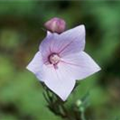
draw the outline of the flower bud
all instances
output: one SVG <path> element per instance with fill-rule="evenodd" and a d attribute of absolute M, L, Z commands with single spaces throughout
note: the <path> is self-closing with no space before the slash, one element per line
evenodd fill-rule
<path fill-rule="evenodd" d="M 79 107 L 82 105 L 82 101 L 81 100 L 77 100 L 76 102 L 76 106 Z"/>
<path fill-rule="evenodd" d="M 46 29 L 54 33 L 58 33 L 58 34 L 62 33 L 65 29 L 66 28 L 66 24 L 64 20 L 59 18 L 55 18 L 57 17 L 53 18 L 46 22 L 44 25 Z"/>

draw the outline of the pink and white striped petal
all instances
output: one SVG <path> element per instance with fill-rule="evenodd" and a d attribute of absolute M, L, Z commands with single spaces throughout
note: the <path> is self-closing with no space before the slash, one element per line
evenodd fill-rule
<path fill-rule="evenodd" d="M 43 56 L 47 56 L 51 53 L 57 53 L 61 55 L 62 56 L 63 56 L 74 53 L 84 50 L 85 46 L 85 29 L 84 25 L 79 25 L 81 26 L 78 26 L 72 29 L 66 31 L 61 34 L 52 33 L 51 34 L 48 30 L 46 38 L 43 40 L 39 48 Z"/>
<path fill-rule="evenodd" d="M 72 91 L 75 85 L 75 79 L 74 79 L 68 75 L 69 73 L 68 74 L 65 68 L 66 67 L 61 64 L 59 64 L 58 67 L 58 69 L 56 69 L 52 66 L 44 66 L 45 75 L 44 78 L 45 81 L 44 81 L 47 87 L 55 93 L 64 101 L 66 100 L 69 95 Z"/>
<path fill-rule="evenodd" d="M 31 61 L 26 68 L 30 71 L 35 74 L 37 78 L 41 81 L 43 81 L 42 77 L 43 79 L 43 62 L 42 57 L 40 52 L 37 52 L 34 57 Z"/>
<path fill-rule="evenodd" d="M 74 28 L 62 33 L 59 37 L 60 38 L 58 38 L 60 42 L 59 43 L 57 48 L 59 49 L 60 56 L 65 56 L 67 55 L 76 53 L 80 51 L 83 51 L 85 47 L 85 29 L 84 25 L 79 25 L 81 26 L 78 26 Z"/>
<path fill-rule="evenodd" d="M 101 69 L 93 59 L 86 53 L 82 51 L 83 52 L 75 53 L 77 54 L 73 54 L 66 56 L 65 55 L 62 59 L 62 63 L 65 67 L 68 72 L 69 70 L 69 75 L 70 75 L 75 79 L 76 79 L 80 80 L 85 78 L 97 72 Z"/>

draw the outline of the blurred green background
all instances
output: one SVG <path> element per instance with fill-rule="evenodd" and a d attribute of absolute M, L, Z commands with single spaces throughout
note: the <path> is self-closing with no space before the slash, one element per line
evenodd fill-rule
<path fill-rule="evenodd" d="M 74 102 L 79 98 L 80 98 L 90 90 L 90 98 L 89 102 L 91 103 L 89 107 L 86 111 L 86 115 L 89 120 L 115 120 L 115 118 L 120 116 L 120 2 L 118 1 L 53 1 L 34 1 L 21 1 L 17 2 L 7 1 L 1 1 L 0 4 L 0 120 L 61 120 L 61 119 L 48 110 L 46 106 L 47 104 L 42 94 L 43 90 L 39 82 L 35 76 L 30 72 L 26 70 L 26 66 L 31 60 L 36 52 L 37 52 L 40 41 L 44 38 L 46 33 L 42 29 L 45 22 L 53 17 L 59 17 L 65 19 L 67 23 L 67 30 L 80 24 L 84 24 L 86 27 L 86 47 L 85 51 L 92 56 L 95 61 L 101 66 L 102 70 L 80 82 L 80 84 L 75 91 L 69 98 L 69 105 Z"/>

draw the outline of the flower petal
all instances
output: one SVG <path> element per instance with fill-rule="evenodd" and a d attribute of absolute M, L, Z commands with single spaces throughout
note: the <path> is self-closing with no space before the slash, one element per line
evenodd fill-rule
<path fill-rule="evenodd" d="M 80 80 L 89 76 L 97 72 L 101 69 L 90 56 L 86 53 L 82 51 L 83 52 L 76 53 L 78 54 L 73 54 L 66 56 L 63 57 L 62 60 L 63 63 L 66 68 L 67 69 L 69 70 L 69 74 L 75 78 L 73 79 L 78 79 Z"/>
<path fill-rule="evenodd" d="M 47 32 L 47 36 L 42 42 L 39 49 L 40 49 L 41 52 L 44 58 L 45 57 L 47 56 L 51 53 L 58 53 L 62 56 L 63 56 L 74 53 L 84 50 L 85 44 L 85 29 L 84 25 L 79 25 L 81 26 L 78 26 L 72 29 L 66 31 L 61 34 L 51 33 L 49 31 Z"/>
<path fill-rule="evenodd" d="M 26 68 L 30 71 L 33 72 L 40 81 L 43 81 L 42 77 L 43 79 L 43 73 L 42 68 L 43 64 L 41 54 L 40 52 L 37 52 L 32 60 L 28 65 Z"/>
<path fill-rule="evenodd" d="M 58 39 L 60 39 L 56 42 L 58 42 L 57 47 L 59 50 L 60 55 L 63 56 L 74 53 L 84 50 L 85 44 L 85 29 L 84 25 L 79 25 L 81 26 L 78 26 L 72 29 L 68 30 L 60 35 Z"/>
<path fill-rule="evenodd" d="M 51 53 L 50 46 L 50 44 L 53 40 L 53 36 L 54 38 L 53 34 L 48 31 L 47 30 L 47 35 L 43 41 L 41 43 L 39 47 L 39 51 L 40 50 L 43 57 L 43 58 L 49 54 Z"/>
<path fill-rule="evenodd" d="M 47 67 L 49 66 L 44 66 L 45 75 L 44 77 L 46 86 L 55 93 L 64 101 L 65 101 L 73 89 L 75 85 L 75 80 L 71 77 L 69 77 L 69 76 L 64 67 L 65 66 L 63 66 L 60 64 L 59 64 L 57 69 L 56 70 L 53 66 Z"/>
<path fill-rule="evenodd" d="M 47 62 L 48 61 L 48 57 L 52 52 L 53 54 L 53 48 L 57 47 L 56 46 L 54 42 L 55 42 L 59 35 L 55 33 L 50 33 L 52 32 L 47 31 L 47 35 L 43 41 L 41 43 L 39 47 L 39 49 L 41 52 L 42 57 L 44 58 L 44 62 Z M 54 47 L 53 45 L 54 43 Z M 52 46 L 53 46 L 53 47 L 52 48 Z M 55 51 L 55 53 L 56 53 L 56 52 Z"/>

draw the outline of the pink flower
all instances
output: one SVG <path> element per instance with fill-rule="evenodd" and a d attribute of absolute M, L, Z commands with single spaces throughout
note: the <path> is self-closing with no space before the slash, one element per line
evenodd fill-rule
<path fill-rule="evenodd" d="M 55 93 L 64 101 L 65 101 L 73 89 L 75 85 L 76 80 L 81 80 L 91 75 L 100 70 L 100 68 L 93 60 L 88 54 L 83 51 L 85 47 L 85 29 L 83 24 L 72 29 L 66 31 L 60 34 L 47 32 L 47 35 L 40 45 L 39 50 L 36 54 L 33 59 L 27 67 L 27 69 L 34 73 L 39 80 L 45 83 L 46 86 Z"/>
<path fill-rule="evenodd" d="M 44 25 L 46 28 L 48 30 L 54 33 L 55 33 L 55 32 L 60 34 L 61 33 L 65 30 L 66 26 L 66 23 L 63 19 L 59 18 L 55 18 L 57 17 L 53 18 L 46 22 Z"/>

